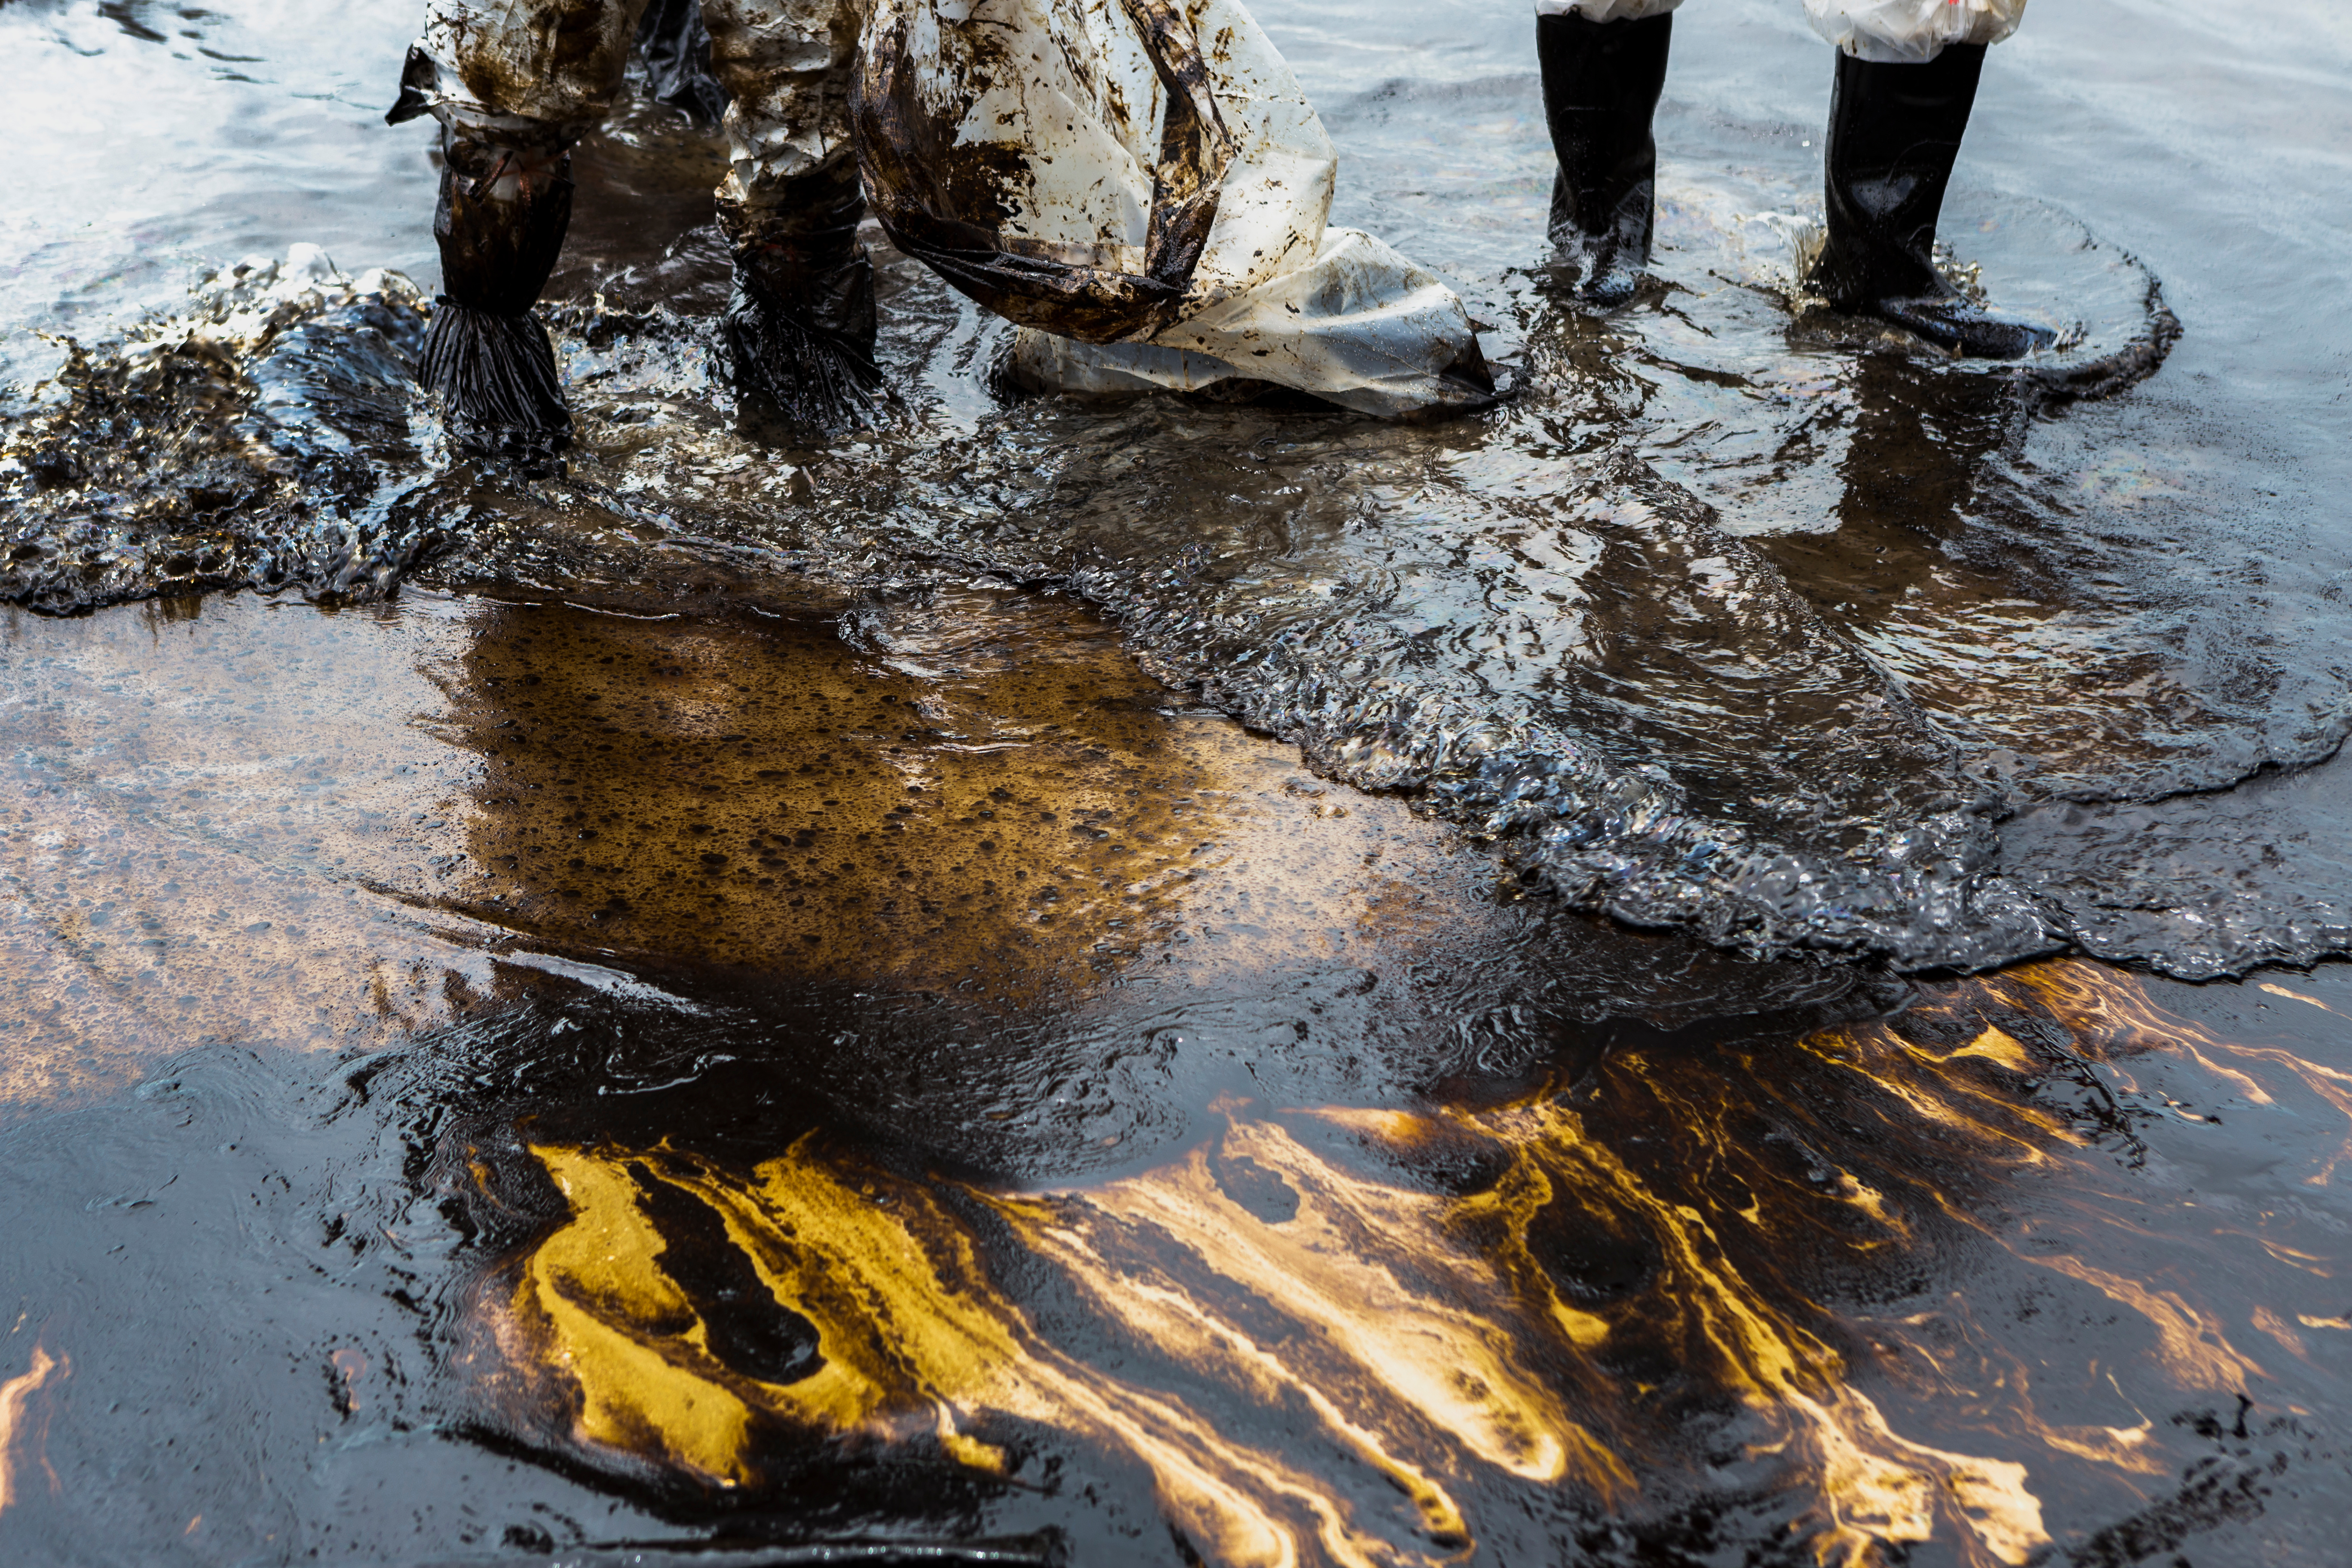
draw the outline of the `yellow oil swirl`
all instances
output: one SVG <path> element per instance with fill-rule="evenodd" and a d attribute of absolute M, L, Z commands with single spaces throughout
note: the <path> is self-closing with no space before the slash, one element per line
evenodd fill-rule
<path fill-rule="evenodd" d="M 1921 1441 L 1898 1430 L 1882 1388 L 1866 1393 L 1832 1314 L 1793 1290 L 1776 1247 L 1832 1245 L 1858 1258 L 1898 1259 L 1933 1226 L 2093 1292 L 2137 1319 L 2173 1387 L 2237 1394 L 2264 1369 L 2182 1292 L 2011 1235 L 1944 1193 L 1824 1163 L 1799 1177 L 1773 1165 L 1742 1129 L 1752 1094 L 1737 1057 L 1631 1053 L 1611 1060 L 1615 1093 L 1650 1100 L 1676 1141 L 1671 1167 L 1594 1134 L 1578 1096 L 1553 1087 L 1492 1109 L 1274 1108 L 1223 1101 L 1223 1131 L 1155 1170 L 1076 1189 L 1008 1193 L 887 1173 L 813 1136 L 747 1171 L 676 1149 L 541 1144 L 532 1152 L 569 1201 L 569 1218 L 517 1261 L 499 1316 L 509 1353 L 550 1374 L 583 1448 L 664 1466 L 724 1489 L 762 1485 L 778 1453 L 838 1439 L 928 1446 L 946 1461 L 1012 1477 L 1004 1431 L 1045 1429 L 1147 1469 L 1166 1520 L 1205 1562 L 1396 1565 L 1456 1561 L 1481 1537 L 1480 1501 L 1514 1484 L 1631 1514 L 1694 1481 L 1674 1442 L 1669 1383 L 1736 1412 L 1739 1460 L 1785 1500 L 1790 1540 L 1822 1565 L 1883 1563 L 1891 1549 L 1937 1539 L 1966 1563 L 2024 1564 L 2053 1544 L 2028 1459 L 2100 1466 L 2123 1489 L 2166 1469 L 2148 1422 L 2104 1426 L 2043 1420 L 2028 1363 L 1993 1342 L 1946 1349 L 1916 1319 L 1883 1321 L 1880 1335 L 1946 1386 L 1976 1367 L 2012 1442 L 1991 1455 Z M 2030 1091 L 2042 1076 L 2095 1053 L 2113 1075 L 2134 1051 L 2202 1052 L 2213 1067 L 2283 1081 L 2258 1050 L 2236 1051 L 2154 1010 L 2123 977 L 2074 963 L 1952 987 L 1912 1012 L 1944 1031 L 1864 1025 L 1786 1044 L 1815 1090 L 1774 1089 L 1780 1127 L 1803 1129 L 1811 1093 L 1866 1093 L 1888 1131 L 1985 1173 L 2025 1173 L 2086 1153 L 2085 1135 Z M 714 1349 L 704 1310 L 667 1268 L 656 1186 L 708 1205 L 775 1303 L 813 1330 L 818 1362 L 784 1383 L 761 1381 Z M 1596 1293 L 1563 1283 L 1559 1247 L 1634 1247 L 1645 1260 L 1638 1288 Z M 1422 1154 L 1467 1150 L 1483 1175 L 1451 1187 L 1413 1179 Z M 2333 1079 L 2297 1059 L 2289 1068 L 2326 1105 Z M 2273 1339 L 2302 1331 L 2271 1313 Z M 1057 1305 L 1039 1316 L 1040 1278 Z"/>
<path fill-rule="evenodd" d="M 45 1345 L 36 1343 L 28 1370 L 0 1384 L 0 1513 L 4 1513 L 17 1499 L 22 1483 L 20 1477 L 27 1458 L 36 1458 L 46 1467 L 46 1458 L 25 1451 L 31 1447 L 28 1414 L 34 1397 L 44 1385 L 70 1373 L 70 1357 L 51 1354 Z M 54 1471 L 48 1475 L 53 1489 L 58 1483 Z"/>

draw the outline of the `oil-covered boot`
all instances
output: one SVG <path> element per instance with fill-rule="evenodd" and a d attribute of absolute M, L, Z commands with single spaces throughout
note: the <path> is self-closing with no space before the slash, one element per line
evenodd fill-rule
<path fill-rule="evenodd" d="M 2043 328 L 1991 314 L 1953 287 L 1937 269 L 1932 259 L 1938 216 L 1975 96 L 1986 50 L 1979 45 L 1949 45 L 1927 64 L 1882 64 L 1838 55 L 1826 150 L 1827 237 L 1808 284 L 1839 310 L 1877 317 L 1960 355 L 2015 359 L 2055 341 Z"/>
<path fill-rule="evenodd" d="M 874 360 L 877 318 L 871 263 L 854 237 L 865 206 L 855 163 L 799 181 L 782 204 L 756 208 L 722 196 L 718 216 L 732 248 L 735 283 L 722 323 L 733 355 L 737 390 L 814 430 L 835 432 L 870 418 L 884 380 Z"/>
<path fill-rule="evenodd" d="M 420 364 L 420 383 L 444 399 L 453 437 L 469 450 L 517 457 L 547 457 L 564 444 L 571 425 L 550 340 L 531 310 L 554 265 L 568 225 L 572 197 L 568 154 L 499 146 L 445 134 L 445 161 L 434 229 L 442 258 L 444 279 Z"/>
<path fill-rule="evenodd" d="M 1631 296 L 1651 256 L 1656 156 L 1652 122 L 1666 72 L 1673 14 L 1596 23 L 1571 13 L 1537 16 L 1538 50 L 1548 123 L 1559 163 L 1550 208 L 1549 238 L 1563 261 L 1577 268 L 1577 295 L 1596 304 L 1619 304 Z"/>

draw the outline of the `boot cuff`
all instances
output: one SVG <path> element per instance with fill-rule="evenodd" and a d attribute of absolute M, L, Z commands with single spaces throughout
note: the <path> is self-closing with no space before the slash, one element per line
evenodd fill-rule
<path fill-rule="evenodd" d="M 857 260 L 861 255 L 855 235 L 864 214 L 864 200 L 853 168 L 845 179 L 830 172 L 789 185 L 775 203 L 755 206 L 723 196 L 718 204 L 718 221 L 739 268 L 778 295 L 790 298 L 805 292 L 812 284 Z"/>

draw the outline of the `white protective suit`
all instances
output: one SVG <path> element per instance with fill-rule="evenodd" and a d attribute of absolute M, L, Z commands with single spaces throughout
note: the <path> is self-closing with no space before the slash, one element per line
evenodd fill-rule
<path fill-rule="evenodd" d="M 1277 161 L 1295 197 L 1270 215 L 1227 191 L 1234 220 L 1258 212 L 1257 229 L 1221 231 L 1201 276 L 1219 279 L 1218 258 L 1239 255 L 1243 264 L 1150 343 L 1087 344 L 1024 327 L 1015 355 L 1023 380 L 1073 390 L 1195 389 L 1240 375 L 1297 386 L 1358 411 L 1391 416 L 1466 399 L 1446 371 L 1477 351 L 1463 304 L 1441 281 L 1365 233 L 1324 226 L 1336 158 L 1309 104 L 1238 0 L 1191 0 L 1187 8 L 1218 38 L 1221 78 L 1238 95 L 1227 104 L 1243 132 L 1261 114 L 1278 125 Z M 594 127 L 617 96 L 645 0 L 430 0 L 425 29 L 405 66 L 401 115 L 430 112 L 459 137 L 530 155 L 555 155 Z M 702 0 L 714 75 L 733 97 L 724 120 L 731 170 L 719 190 L 723 222 L 769 234 L 793 230 L 812 191 L 856 181 L 849 103 L 871 0 Z M 1150 168 L 1129 163 L 1099 171 L 1149 209 Z M 1148 69 L 1128 90 L 1139 102 L 1153 85 Z"/>
<path fill-rule="evenodd" d="M 1389 416 L 1484 405 L 1493 392 L 1463 302 L 1440 279 L 1365 232 L 1327 224 L 1339 158 L 1302 87 L 1240 0 L 1175 0 L 1158 13 L 1173 64 L 1155 66 L 1129 6 L 1101 0 L 877 0 L 866 47 L 866 101 L 891 106 L 868 124 L 867 197 L 904 247 L 923 255 L 926 236 L 955 231 L 938 249 L 942 275 L 1016 321 L 1015 375 L 1034 387 L 1077 391 L 1196 390 L 1234 379 L 1288 386 L 1356 412 Z M 1215 215 L 1181 278 L 1160 279 L 1150 246 L 1182 212 L 1160 210 L 1172 155 L 1161 135 L 1191 99 L 1171 103 L 1162 68 L 1191 83 L 1221 129 L 1223 151 L 1206 178 Z M 1064 289 L 1023 288 L 1015 275 L 1047 261 L 1086 268 L 1074 307 L 1053 302 Z M 1181 296 L 1154 311 L 1101 309 L 1098 303 L 1156 281 Z M 965 265 L 982 237 L 1010 260 Z M 946 149 L 918 159 L 919 143 Z"/>
<path fill-rule="evenodd" d="M 620 91 L 639 18 L 648 0 L 429 0 L 425 26 L 404 74 L 404 102 L 413 99 L 457 134 L 494 145 L 559 151 L 597 125 Z M 794 184 L 812 175 L 843 173 L 855 163 L 846 110 L 865 0 L 702 0 L 714 75 L 733 97 L 724 119 L 731 171 L 719 190 L 721 200 L 755 211 L 789 199 Z"/>
<path fill-rule="evenodd" d="M 1926 63 L 1949 44 L 1990 45 L 2008 38 L 2019 26 L 2027 0 L 1801 0 L 1808 18 L 1817 33 L 1845 53 L 1875 64 Z M 1538 15 L 1575 14 L 1593 22 L 1637 19 L 1672 12 L 1683 0 L 1535 0 Z"/>

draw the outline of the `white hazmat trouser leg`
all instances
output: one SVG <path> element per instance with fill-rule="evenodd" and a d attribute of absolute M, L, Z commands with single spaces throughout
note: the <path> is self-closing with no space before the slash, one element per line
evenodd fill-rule
<path fill-rule="evenodd" d="M 1535 10 L 1538 15 L 1576 15 L 1590 22 L 1601 23 L 1622 20 L 1638 20 L 1671 12 L 1682 4 L 1682 0 L 1536 0 Z"/>
<path fill-rule="evenodd" d="M 1876 63 L 1926 63 L 1950 43 L 1988 45 L 2007 39 L 2019 26 L 2027 0 L 1802 0 L 1809 20 L 1820 35 L 1850 55 Z M 1534 0 L 1537 15 L 1575 15 L 1594 23 L 1646 18 L 1675 10 L 1683 0 Z"/>
<path fill-rule="evenodd" d="M 412 51 L 404 79 L 404 98 L 466 137 L 499 145 L 567 147 L 602 121 L 620 89 L 645 0 L 430 0 L 423 35 Z M 778 201 L 795 179 L 855 164 L 846 109 L 866 0 L 703 0 L 714 74 L 733 97 L 725 119 L 731 168 L 721 195 L 757 209 Z"/>
<path fill-rule="evenodd" d="M 847 104 L 855 79 L 857 44 L 867 9 L 866 0 L 703 0 L 705 22 L 710 34 L 713 74 L 733 97 L 724 120 L 731 167 L 719 196 L 755 212 L 791 203 L 797 182 L 823 174 L 855 184 L 856 154 Z"/>
<path fill-rule="evenodd" d="M 430 0 L 423 35 L 411 50 L 404 75 L 401 117 L 429 111 L 458 136 L 494 144 L 561 150 L 595 126 L 618 93 L 646 0 Z"/>
<path fill-rule="evenodd" d="M 1866 61 L 1887 64 L 1928 62 L 1950 44 L 1988 45 L 2003 41 L 2018 29 L 2027 0 L 1803 0 L 1807 16 L 1817 33 L 1846 53 Z"/>

